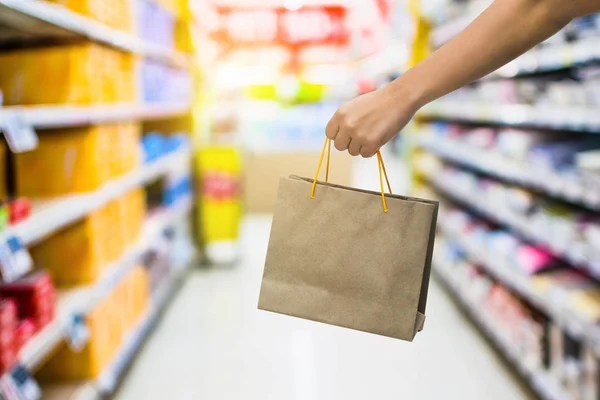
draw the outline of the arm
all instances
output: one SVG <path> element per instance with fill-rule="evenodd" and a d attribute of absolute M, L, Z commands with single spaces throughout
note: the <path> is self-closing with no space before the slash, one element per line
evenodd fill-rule
<path fill-rule="evenodd" d="M 394 137 L 410 120 L 418 109 L 426 104 L 492 72 L 557 32 L 574 18 L 600 11 L 600 0 L 496 0 L 487 10 L 462 32 L 423 61 L 396 80 L 380 90 L 355 98 L 341 107 L 332 118 L 325 132 L 330 139 L 334 139 L 335 147 L 341 151 L 348 149 L 351 155 L 373 156 L 378 149 Z"/>

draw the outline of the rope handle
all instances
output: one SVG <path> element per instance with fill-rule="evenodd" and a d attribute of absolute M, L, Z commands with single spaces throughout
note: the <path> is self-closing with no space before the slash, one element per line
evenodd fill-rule
<path fill-rule="evenodd" d="M 325 182 L 328 182 L 329 176 L 329 172 L 331 152 L 331 140 L 328 138 L 326 138 L 320 157 L 316 173 L 313 182 L 311 192 L 311 198 L 314 199 L 317 182 L 318 177 L 321 169 L 326 150 L 327 150 L 326 173 L 326 178 Z M 380 185 L 383 210 L 386 214 L 388 211 L 385 195 L 383 180 L 384 176 L 390 195 L 392 191 L 383 159 L 379 150 L 376 152 L 378 163 Z"/>

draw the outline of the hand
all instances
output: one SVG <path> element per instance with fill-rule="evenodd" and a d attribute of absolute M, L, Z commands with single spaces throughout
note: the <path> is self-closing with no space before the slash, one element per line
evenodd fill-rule
<path fill-rule="evenodd" d="M 415 114 L 417 107 L 413 106 L 409 96 L 403 96 L 400 90 L 392 83 L 379 90 L 359 96 L 345 104 L 334 114 L 327 126 L 326 131 L 327 137 L 334 141 L 335 148 L 341 151 L 347 150 L 353 156 L 361 155 L 366 158 L 371 157 L 385 144 L 400 132 Z"/>

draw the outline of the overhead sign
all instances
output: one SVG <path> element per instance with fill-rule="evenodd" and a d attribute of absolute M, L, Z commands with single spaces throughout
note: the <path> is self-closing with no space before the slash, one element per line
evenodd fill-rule
<path fill-rule="evenodd" d="M 350 31 L 347 25 L 347 8 L 340 6 L 309 6 L 293 11 L 283 8 L 251 9 L 219 8 L 220 23 L 214 37 L 219 41 L 233 45 L 263 44 L 276 44 L 290 47 L 319 44 L 347 44 L 350 39 Z"/>

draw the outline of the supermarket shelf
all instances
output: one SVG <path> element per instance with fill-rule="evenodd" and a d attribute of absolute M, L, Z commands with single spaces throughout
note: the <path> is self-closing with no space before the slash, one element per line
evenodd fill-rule
<path fill-rule="evenodd" d="M 524 219 L 519 215 L 513 213 L 509 210 L 500 208 L 496 205 L 493 205 L 478 197 L 473 197 L 456 189 L 454 183 L 450 181 L 443 181 L 434 177 L 425 176 L 432 184 L 436 188 L 448 196 L 468 206 L 489 218 L 499 224 L 505 226 L 518 233 L 524 238 L 541 246 L 547 249 L 557 256 L 567 261 L 574 267 L 584 270 L 597 279 L 600 279 L 600 260 L 590 260 L 578 253 L 577 248 L 570 246 L 558 241 L 547 238 L 547 232 L 536 230 L 534 226 Z"/>
<path fill-rule="evenodd" d="M 172 273 L 158 289 L 153 296 L 148 309 L 140 319 L 139 323 L 135 326 L 125 339 L 119 351 L 111 363 L 95 382 L 79 382 L 60 385 L 44 388 L 44 398 L 60 400 L 70 399 L 75 400 L 98 400 L 113 393 L 127 367 L 140 348 L 147 337 L 152 327 L 156 322 L 181 283 L 187 269 L 174 268 Z"/>
<path fill-rule="evenodd" d="M 27 343 L 20 353 L 20 361 L 29 371 L 35 371 L 66 337 L 68 327 L 74 315 L 85 314 L 94 308 L 97 303 L 107 296 L 109 292 L 138 262 L 142 256 L 154 246 L 157 236 L 166 228 L 190 212 L 192 204 L 191 199 L 184 199 L 175 205 L 160 211 L 149 217 L 142 230 L 143 234 L 139 241 L 130 248 L 121 258 L 105 268 L 105 271 L 97 283 L 85 287 L 73 289 L 60 293 L 57 308 L 57 318 Z"/>
<path fill-rule="evenodd" d="M 97 208 L 139 186 L 156 179 L 172 170 L 174 165 L 178 166 L 189 161 L 191 154 L 190 149 L 184 149 L 165 156 L 154 162 L 140 167 L 122 177 L 109 182 L 94 192 L 70 196 L 50 201 L 34 207 L 32 214 L 28 219 L 10 228 L 9 234 L 17 236 L 26 244 L 31 244 L 36 242 L 84 217 Z"/>
<path fill-rule="evenodd" d="M 546 45 L 533 49 L 490 75 L 489 77 L 511 78 L 520 75 L 551 72 L 588 64 L 600 61 L 600 49 L 597 45 L 599 37 L 589 37 L 572 42 L 556 44 Z"/>
<path fill-rule="evenodd" d="M 100 376 L 95 385 L 101 394 L 110 394 L 114 392 L 124 372 L 143 343 L 149 332 L 172 297 L 182 280 L 183 272 L 175 270 L 169 278 L 158 288 L 153 296 L 149 308 L 139 323 L 125 339 L 120 350 L 114 359 Z"/>
<path fill-rule="evenodd" d="M 487 104 L 479 102 L 469 101 L 439 100 L 423 108 L 419 113 L 420 117 L 428 119 L 454 120 L 475 123 L 484 123 L 511 126 L 515 126 L 594 133 L 600 133 L 600 114 L 595 108 L 550 106 L 534 106 L 514 104 Z"/>
<path fill-rule="evenodd" d="M 487 5 L 483 4 L 482 6 L 476 7 L 472 7 L 465 13 L 461 17 L 454 19 L 435 28 L 431 34 L 431 42 L 436 48 L 441 46 L 458 34 L 463 30 L 483 12 Z"/>
<path fill-rule="evenodd" d="M 38 0 L 0 0 L 0 41 L 7 41 L 57 38 L 62 39 L 68 39 L 85 38 L 111 46 L 121 50 L 133 53 L 167 63 L 182 68 L 187 68 L 190 64 L 190 60 L 187 55 L 141 39 L 131 34 L 102 24 L 92 19 L 76 13 L 62 6 Z"/>
<path fill-rule="evenodd" d="M 600 328 L 594 323 L 577 314 L 576 310 L 567 307 L 563 304 L 557 303 L 557 299 L 543 295 L 534 289 L 531 278 L 524 273 L 519 273 L 518 269 L 495 257 L 491 257 L 476 245 L 471 242 L 458 232 L 454 232 L 442 219 L 438 225 L 444 235 L 460 246 L 467 253 L 467 258 L 483 268 L 496 279 L 514 291 L 552 319 L 555 323 L 563 328 L 575 338 L 587 340 L 594 345 L 596 349 L 600 349 Z"/>
<path fill-rule="evenodd" d="M 541 399 L 548 400 L 567 400 L 569 398 L 555 381 L 547 374 L 542 371 L 538 371 L 524 364 L 518 350 L 512 347 L 509 341 L 497 333 L 491 320 L 479 311 L 479 307 L 465 295 L 459 284 L 450 272 L 448 266 L 441 260 L 434 258 L 434 271 L 439 278 L 463 307 L 476 325 L 483 332 L 505 357 L 508 360 L 515 366 L 517 370 Z"/>
<path fill-rule="evenodd" d="M 475 150 L 471 147 L 462 143 L 442 138 L 429 134 L 423 134 L 420 145 L 444 159 L 473 169 L 480 172 L 511 182 L 529 187 L 553 197 L 584 206 L 593 210 L 600 211 L 600 188 L 597 183 L 582 176 L 564 176 L 557 172 L 553 173 L 545 171 L 541 173 L 529 166 L 516 162 L 496 153 L 479 149 Z"/>
<path fill-rule="evenodd" d="M 181 116 L 189 113 L 191 108 L 188 103 L 146 104 L 117 103 L 117 104 L 82 105 L 34 106 L 12 106 L 0 108 L 0 125 L 3 126 L 2 121 L 10 118 L 18 120 L 29 126 L 42 129 L 47 128 L 70 127 L 133 120 L 141 120 L 160 119 Z"/>

